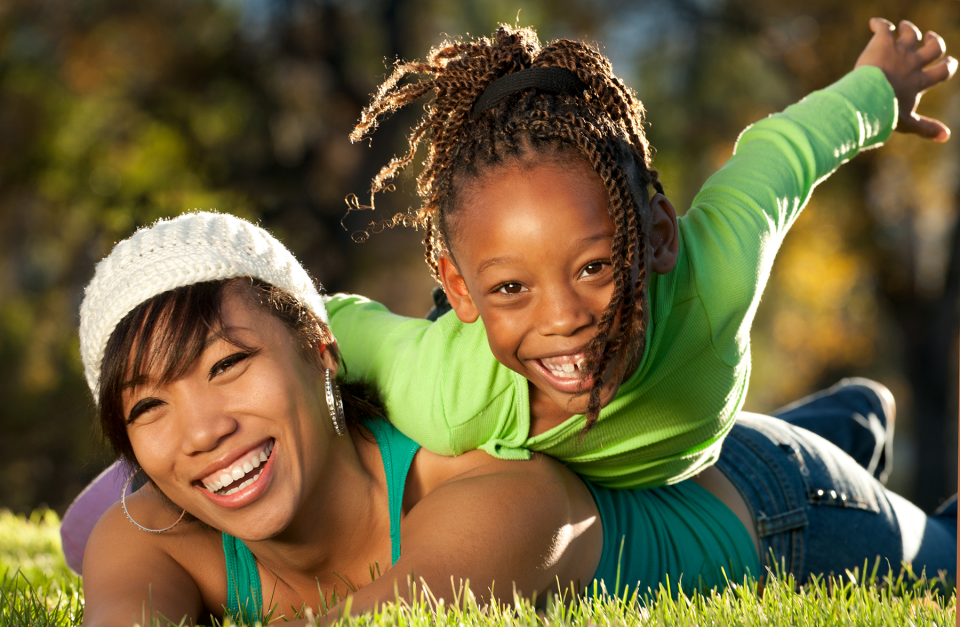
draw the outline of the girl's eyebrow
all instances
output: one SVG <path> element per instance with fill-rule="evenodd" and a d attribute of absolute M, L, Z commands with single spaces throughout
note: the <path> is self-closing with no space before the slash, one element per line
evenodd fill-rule
<path fill-rule="evenodd" d="M 493 266 L 511 263 L 519 263 L 519 258 L 513 255 L 505 255 L 503 256 L 495 257 L 487 260 L 481 263 L 476 271 L 477 275 L 481 274 L 486 270 Z M 581 238 L 575 242 L 575 246 L 580 246 L 592 244 L 601 241 L 605 241 L 612 240 L 613 236 L 612 233 L 600 232 L 595 234 Z"/>
<path fill-rule="evenodd" d="M 513 255 L 506 255 L 486 260 L 480 264 L 476 272 L 478 275 L 483 273 L 487 269 L 493 266 L 509 263 L 519 263 L 519 258 Z"/>

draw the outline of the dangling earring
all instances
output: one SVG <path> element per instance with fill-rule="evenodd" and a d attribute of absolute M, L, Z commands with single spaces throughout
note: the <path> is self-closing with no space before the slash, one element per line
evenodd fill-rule
<path fill-rule="evenodd" d="M 324 382 L 326 399 L 328 408 L 336 433 L 341 436 L 347 433 L 346 421 L 341 397 L 338 384 L 333 380 L 332 371 L 329 369 L 325 369 L 324 376 Z"/>
<path fill-rule="evenodd" d="M 179 518 L 171 525 L 162 529 L 152 529 L 144 527 L 135 521 L 131 516 L 127 508 L 125 501 L 125 497 L 127 489 L 131 481 L 136 475 L 138 471 L 136 471 L 130 475 L 123 486 L 121 494 L 121 500 L 122 508 L 128 520 L 142 531 L 153 533 L 162 533 L 168 531 L 178 525 L 184 517 L 186 510 L 184 509 Z"/>

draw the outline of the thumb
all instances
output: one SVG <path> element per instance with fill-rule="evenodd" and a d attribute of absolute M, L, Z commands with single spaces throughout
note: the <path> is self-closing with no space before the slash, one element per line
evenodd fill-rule
<path fill-rule="evenodd" d="M 913 113 L 908 117 L 902 119 L 898 125 L 897 130 L 906 133 L 911 133 L 930 140 L 940 143 L 946 142 L 950 138 L 951 132 L 949 128 L 941 122 L 935 119 Z"/>

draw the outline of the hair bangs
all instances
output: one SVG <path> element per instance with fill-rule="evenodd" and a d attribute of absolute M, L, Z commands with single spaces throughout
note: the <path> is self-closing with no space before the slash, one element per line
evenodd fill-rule
<path fill-rule="evenodd" d="M 123 395 L 126 390 L 148 384 L 162 385 L 184 376 L 191 366 L 203 352 L 211 332 L 217 333 L 221 323 L 221 304 L 225 282 L 218 281 L 194 284 L 168 291 L 142 303 L 124 317 L 114 330 L 107 345 L 102 365 L 101 387 L 98 401 L 102 428 L 118 454 L 133 460 L 133 452 L 125 432 L 126 418 L 123 411 Z"/>

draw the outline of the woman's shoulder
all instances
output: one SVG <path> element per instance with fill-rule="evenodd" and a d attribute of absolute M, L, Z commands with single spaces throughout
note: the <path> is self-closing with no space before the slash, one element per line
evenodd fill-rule
<path fill-rule="evenodd" d="M 183 520 L 170 529 L 161 533 L 146 531 L 140 528 L 159 530 L 171 526 L 182 512 L 151 487 L 147 486 L 126 499 L 126 509 L 118 501 L 98 521 L 92 532 L 85 551 L 83 567 L 84 591 L 89 607 L 107 609 L 112 616 L 132 610 L 139 616 L 145 601 L 169 617 L 188 615 L 196 617 L 207 608 L 218 608 L 226 603 L 226 575 L 221 533 L 195 520 Z M 105 625 L 111 622 L 103 616 Z"/>
<path fill-rule="evenodd" d="M 571 483 L 582 483 L 570 470 L 552 458 L 534 453 L 529 460 L 506 460 L 497 458 L 482 450 L 473 450 L 454 457 L 436 454 L 424 449 L 420 449 L 411 468 L 411 474 L 415 474 L 424 486 L 432 488 L 423 492 L 427 494 L 444 485 L 489 477 L 502 491 L 515 480 L 524 485 L 534 486 L 544 490 L 567 491 Z M 501 483 L 508 478 L 513 478 L 506 483 Z"/>

